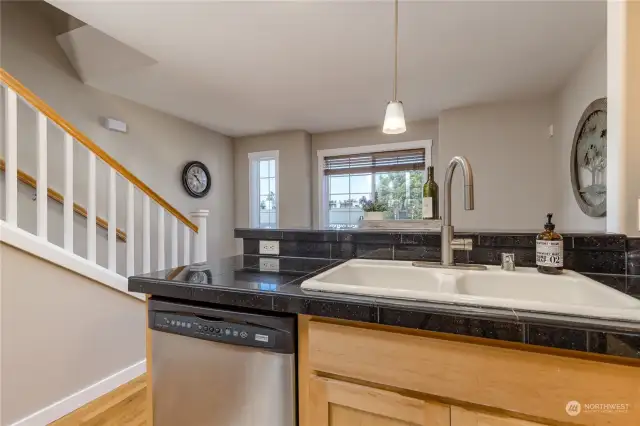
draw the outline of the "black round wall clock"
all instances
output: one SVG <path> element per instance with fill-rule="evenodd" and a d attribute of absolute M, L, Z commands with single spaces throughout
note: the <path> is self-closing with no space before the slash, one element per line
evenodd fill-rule
<path fill-rule="evenodd" d="M 196 161 L 192 161 L 187 163 L 184 167 L 182 175 L 182 182 L 185 189 L 189 195 L 195 198 L 200 198 L 206 196 L 211 187 L 211 176 L 207 167 L 202 162 Z"/>

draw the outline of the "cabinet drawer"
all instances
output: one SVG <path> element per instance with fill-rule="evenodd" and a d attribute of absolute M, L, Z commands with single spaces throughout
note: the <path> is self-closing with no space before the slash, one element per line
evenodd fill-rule
<path fill-rule="evenodd" d="M 415 426 L 451 426 L 450 406 L 434 402 L 430 402 L 405 396 L 392 392 L 315 376 L 310 377 L 309 395 L 312 405 L 311 417 L 313 421 L 313 426 L 350 426 L 354 425 Z"/>
<path fill-rule="evenodd" d="M 626 426 L 640 424 L 640 368 L 581 359 L 471 343 L 311 321 L 308 336 L 309 369 L 393 387 L 509 411 L 542 419 L 550 419 L 576 425 L 597 425 Z M 579 416 L 568 416 L 566 407 L 571 400 L 583 404 L 630 404 L 627 413 L 606 413 L 583 410 Z"/>

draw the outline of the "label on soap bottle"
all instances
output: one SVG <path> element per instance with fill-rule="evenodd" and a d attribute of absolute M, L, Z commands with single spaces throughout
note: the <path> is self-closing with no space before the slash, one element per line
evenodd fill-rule
<path fill-rule="evenodd" d="M 433 214 L 433 197 L 423 197 L 422 202 L 423 219 L 434 219 Z"/>
<path fill-rule="evenodd" d="M 536 243 L 536 263 L 538 266 L 563 267 L 563 241 L 561 240 L 556 241 L 548 240 L 538 240 Z"/>

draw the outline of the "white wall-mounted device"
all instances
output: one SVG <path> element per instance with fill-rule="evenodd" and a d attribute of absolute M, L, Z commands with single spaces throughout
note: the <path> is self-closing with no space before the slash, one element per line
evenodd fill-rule
<path fill-rule="evenodd" d="M 106 129 L 123 133 L 127 133 L 128 128 L 127 123 L 113 118 L 105 117 L 102 120 L 102 124 Z"/>

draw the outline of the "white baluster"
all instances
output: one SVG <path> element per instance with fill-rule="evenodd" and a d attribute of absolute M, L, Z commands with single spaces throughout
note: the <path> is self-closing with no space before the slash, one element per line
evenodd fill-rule
<path fill-rule="evenodd" d="M 88 152 L 88 193 L 87 222 L 87 259 L 92 262 L 96 262 L 96 156 L 90 149 Z"/>
<path fill-rule="evenodd" d="M 126 243 L 127 261 L 127 277 L 135 275 L 135 250 L 134 242 L 135 238 L 134 219 L 134 193 L 135 186 L 130 182 L 128 183 L 127 202 L 127 220 L 126 229 L 127 239 Z"/>
<path fill-rule="evenodd" d="M 47 170 L 47 117 L 39 111 L 38 115 L 37 136 L 38 143 L 37 166 L 37 185 L 36 189 L 37 211 L 37 235 L 46 240 L 47 236 L 48 193 Z"/>
<path fill-rule="evenodd" d="M 116 273 L 117 266 L 116 251 L 116 231 L 117 227 L 116 214 L 117 213 L 116 206 L 116 170 L 110 167 L 109 183 L 108 206 L 108 269 Z"/>
<path fill-rule="evenodd" d="M 143 273 L 147 273 L 151 272 L 151 265 L 150 261 L 151 257 L 150 226 L 150 200 L 148 195 L 144 194 L 143 197 Z"/>
<path fill-rule="evenodd" d="M 195 237 L 195 262 L 207 262 L 207 217 L 209 213 L 209 210 L 199 210 L 192 213 L 192 217 L 196 218 L 196 224 L 198 227 L 198 231 Z"/>
<path fill-rule="evenodd" d="M 63 225 L 64 237 L 64 248 L 69 251 L 73 252 L 73 206 L 74 202 L 73 193 L 73 139 L 69 134 L 65 133 L 64 138 L 64 166 L 65 170 L 64 191 L 63 213 L 64 215 Z"/>
<path fill-rule="evenodd" d="M 183 254 L 183 264 L 188 266 L 191 262 L 190 253 L 190 234 L 191 230 L 188 226 L 184 225 L 183 226 L 183 237 L 184 241 Z"/>
<path fill-rule="evenodd" d="M 171 216 L 171 267 L 175 269 L 178 265 L 178 221 L 175 216 Z"/>
<path fill-rule="evenodd" d="M 157 224 L 158 228 L 157 233 L 157 255 L 158 259 L 157 266 L 157 270 L 165 270 L 165 236 L 164 209 L 158 204 L 158 219 Z"/>
<path fill-rule="evenodd" d="M 9 224 L 17 226 L 17 118 L 17 96 L 13 89 L 7 88 L 5 100 L 5 167 L 5 181 L 6 189 L 5 187 L 6 220 Z"/>

